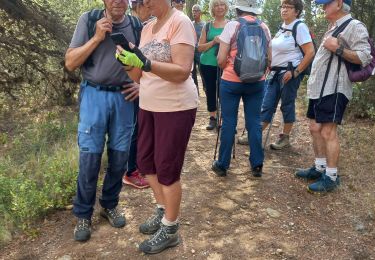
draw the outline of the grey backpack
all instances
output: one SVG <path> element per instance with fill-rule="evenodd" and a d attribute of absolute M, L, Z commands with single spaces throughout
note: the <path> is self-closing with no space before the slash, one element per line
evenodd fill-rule
<path fill-rule="evenodd" d="M 268 42 L 264 31 L 261 25 L 261 21 L 257 19 L 253 22 L 250 22 L 243 18 L 239 18 L 238 22 L 240 23 L 239 27 L 237 31 L 236 39 L 237 45 L 237 53 L 234 62 L 234 70 L 242 82 L 247 83 L 252 83 L 257 81 L 261 79 L 266 71 L 267 63 L 267 54 Z"/>

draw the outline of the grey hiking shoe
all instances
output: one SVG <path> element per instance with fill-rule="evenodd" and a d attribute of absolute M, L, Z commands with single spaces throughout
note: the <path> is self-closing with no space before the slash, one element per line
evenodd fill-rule
<path fill-rule="evenodd" d="M 212 130 L 216 128 L 217 126 L 217 119 L 215 117 L 211 116 L 209 120 L 209 123 L 207 127 L 206 126 L 206 130 Z"/>
<path fill-rule="evenodd" d="M 74 230 L 74 240 L 83 242 L 89 240 L 91 236 L 91 220 L 80 218 L 79 218 Z"/>
<path fill-rule="evenodd" d="M 238 144 L 243 145 L 247 145 L 249 144 L 248 139 L 247 131 L 245 131 L 244 134 L 239 137 L 238 138 Z"/>
<path fill-rule="evenodd" d="M 155 213 L 144 223 L 139 226 L 139 231 L 144 234 L 154 234 L 160 227 L 162 218 L 163 218 L 165 209 L 161 208 L 156 208 Z"/>
<path fill-rule="evenodd" d="M 180 238 L 179 240 L 178 232 L 179 224 L 178 224 L 171 226 L 166 226 L 162 224 L 161 223 L 159 230 L 153 235 L 148 239 L 143 242 L 139 245 L 139 249 L 143 252 L 147 254 L 155 254 L 160 252 L 170 247 L 174 247 L 180 243 Z"/>
<path fill-rule="evenodd" d="M 101 216 L 107 219 L 112 227 L 119 228 L 124 227 L 126 223 L 126 220 L 124 215 L 118 212 L 116 208 L 112 209 L 108 209 L 102 208 L 101 212 L 100 213 Z"/>
<path fill-rule="evenodd" d="M 287 147 L 290 147 L 289 136 L 289 135 L 284 134 L 280 134 L 279 136 L 279 140 L 275 143 L 270 144 L 270 148 L 276 150 L 280 150 Z"/>

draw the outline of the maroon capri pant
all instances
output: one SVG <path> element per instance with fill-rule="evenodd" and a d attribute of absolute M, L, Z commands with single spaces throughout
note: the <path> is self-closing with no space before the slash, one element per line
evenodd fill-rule
<path fill-rule="evenodd" d="M 156 174 L 160 184 L 168 186 L 180 180 L 181 172 L 184 160 L 185 153 L 193 126 L 194 126 L 197 109 L 193 109 L 173 112 L 151 112 L 146 110 L 140 109 L 138 115 L 138 120 L 139 128 L 138 133 L 137 156 L 137 163 L 140 173 L 147 175 L 150 174 Z"/>

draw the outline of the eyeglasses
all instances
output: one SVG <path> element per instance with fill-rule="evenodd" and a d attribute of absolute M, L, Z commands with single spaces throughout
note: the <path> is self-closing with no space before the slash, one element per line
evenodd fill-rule
<path fill-rule="evenodd" d="M 285 9 L 286 9 L 290 10 L 296 8 L 292 5 L 280 5 L 279 8 L 280 10 Z"/>

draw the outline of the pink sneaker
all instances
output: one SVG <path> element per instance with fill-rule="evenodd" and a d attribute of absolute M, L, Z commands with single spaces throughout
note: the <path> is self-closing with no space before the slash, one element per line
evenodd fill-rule
<path fill-rule="evenodd" d="M 141 175 L 138 170 L 134 170 L 136 171 L 132 172 L 131 176 L 124 175 L 122 180 L 124 184 L 126 184 L 134 187 L 139 189 L 148 188 L 149 186 L 149 184 L 146 178 Z"/>

